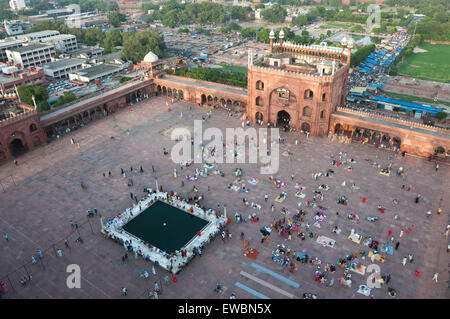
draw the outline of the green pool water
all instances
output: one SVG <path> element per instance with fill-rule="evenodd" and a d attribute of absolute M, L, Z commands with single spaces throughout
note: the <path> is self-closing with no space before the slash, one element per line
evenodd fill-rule
<path fill-rule="evenodd" d="M 169 254 L 180 249 L 194 237 L 197 236 L 197 232 L 202 230 L 209 222 L 192 215 L 186 212 L 161 201 L 156 201 L 149 207 L 131 221 L 124 225 L 123 229 L 133 235 Z"/>

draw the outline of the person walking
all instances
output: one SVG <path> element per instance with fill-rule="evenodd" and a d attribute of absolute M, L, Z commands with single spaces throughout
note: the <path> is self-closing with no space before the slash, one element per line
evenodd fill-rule
<path fill-rule="evenodd" d="M 58 256 L 61 257 L 62 257 L 62 251 L 63 250 L 59 249 L 57 251 Z"/>
<path fill-rule="evenodd" d="M 395 246 L 395 250 L 398 250 L 398 248 L 400 244 L 398 241 Z"/>
<path fill-rule="evenodd" d="M 127 296 L 127 290 L 124 286 L 122 289 L 122 294 L 123 296 Z"/>
<path fill-rule="evenodd" d="M 9 238 L 7 234 L 5 233 L 3 236 L 3 238 L 7 241 L 9 241 Z"/>
<path fill-rule="evenodd" d="M 36 260 L 33 254 L 31 258 L 32 260 L 32 264 L 36 264 L 37 261 Z"/>
<path fill-rule="evenodd" d="M 66 248 L 70 248 L 69 244 L 68 243 L 67 238 L 64 242 Z"/>
<path fill-rule="evenodd" d="M 36 251 L 39 258 L 40 259 L 44 258 L 43 257 L 42 251 L 39 249 Z"/>
<path fill-rule="evenodd" d="M 418 194 L 415 200 L 416 205 L 418 202 L 419 204 L 420 197 L 421 199 L 421 194 Z"/>
<path fill-rule="evenodd" d="M 402 263 L 404 267 L 406 264 L 407 259 L 408 258 L 404 257 Z"/>
<path fill-rule="evenodd" d="M 438 282 L 438 273 L 435 273 L 432 279 L 433 281 L 434 279 L 437 284 Z"/>
<path fill-rule="evenodd" d="M 154 266 L 152 264 L 152 271 L 153 275 L 156 275 L 156 270 Z"/>
<path fill-rule="evenodd" d="M 386 280 L 386 284 L 388 284 L 391 278 L 391 276 L 392 275 L 388 274 Z"/>

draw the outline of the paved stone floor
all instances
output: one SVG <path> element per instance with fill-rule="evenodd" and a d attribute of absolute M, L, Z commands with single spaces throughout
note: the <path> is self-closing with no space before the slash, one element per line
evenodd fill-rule
<path fill-rule="evenodd" d="M 280 192 L 267 177 L 259 174 L 260 164 L 221 164 L 225 177 L 214 175 L 181 185 L 182 176 L 193 172 L 198 163 L 181 171 L 162 151 L 163 146 L 169 148 L 175 143 L 169 140 L 168 131 L 177 126 L 193 127 L 193 119 L 200 119 L 207 109 L 196 108 L 189 110 L 190 104 L 178 102 L 169 113 L 162 98 L 154 98 L 136 104 L 131 112 L 124 110 L 64 136 L 48 145 L 21 156 L 17 168 L 11 162 L 0 166 L 1 189 L 0 198 L 0 234 L 8 233 L 9 242 L 0 237 L 0 280 L 8 284 L 10 291 L 4 298 L 121 298 L 121 287 L 128 287 L 128 298 L 144 298 L 157 279 L 162 287 L 162 298 L 228 298 L 233 291 L 238 298 L 259 298 L 253 294 L 236 286 L 238 282 L 269 298 L 299 297 L 305 292 L 315 293 L 320 298 L 369 298 L 355 292 L 360 284 L 365 284 L 367 277 L 352 273 L 353 284 L 351 288 L 338 285 L 342 270 L 336 270 L 334 287 L 324 287 L 312 279 L 317 266 L 300 264 L 295 272 L 272 262 L 271 253 L 277 243 L 284 243 L 294 250 L 306 249 L 311 256 L 321 258 L 324 263 L 335 263 L 337 258 L 360 251 L 368 251 L 368 247 L 346 239 L 352 229 L 365 237 L 370 236 L 382 243 L 389 240 L 388 231 L 401 243 L 399 249 L 379 265 L 383 273 L 390 273 L 392 277 L 390 285 L 398 291 L 398 298 L 449 298 L 447 239 L 443 233 L 448 221 L 447 212 L 427 218 L 424 213 L 428 210 L 436 211 L 442 196 L 442 208 L 449 208 L 449 168 L 442 165 L 437 173 L 430 162 L 410 157 L 387 159 L 394 153 L 365 145 L 356 144 L 344 145 L 330 142 L 325 138 L 308 138 L 304 135 L 281 133 L 287 140 L 280 147 L 280 154 L 289 148 L 294 154 L 290 163 L 288 157 L 280 156 L 280 172 L 275 176 L 287 182 L 288 197 L 281 205 L 273 200 Z M 87 219 L 85 210 L 95 208 L 108 219 L 132 204 L 129 193 L 142 194 L 143 187 L 155 185 L 151 164 L 155 167 L 159 184 L 183 194 L 191 190 L 194 183 L 205 196 L 204 206 L 217 209 L 217 203 L 226 204 L 229 216 L 238 210 L 244 217 L 256 210 L 242 206 L 242 197 L 262 204 L 259 223 L 231 223 L 228 227 L 233 236 L 225 244 L 218 238 L 204 249 L 202 257 L 197 257 L 178 274 L 176 283 L 165 283 L 166 270 L 156 266 L 157 275 L 144 280 L 139 275 L 144 268 L 151 272 L 151 264 L 132 256 L 127 264 L 121 264 L 124 248 L 101 236 L 99 217 Z M 317 210 L 309 207 L 306 219 L 314 233 L 325 235 L 336 240 L 335 248 L 322 247 L 310 238 L 303 241 L 295 236 L 289 241 L 272 234 L 269 243 L 260 244 L 262 227 L 283 216 L 278 212 L 283 205 L 295 213 L 299 199 L 295 197 L 294 183 L 289 178 L 293 172 L 297 181 L 306 186 L 304 203 L 313 196 L 312 190 L 324 182 L 330 186 L 321 205 L 329 208 L 320 229 L 312 226 L 312 218 Z M 250 193 L 234 192 L 225 186 L 235 179 L 233 169 L 242 167 L 244 180 L 256 176 L 262 181 L 255 186 L 248 184 Z M 203 127 L 240 127 L 241 121 L 220 110 L 213 110 L 212 118 L 207 120 Z M 67 264 L 80 264 L 82 277 L 81 289 L 67 289 Z M 352 172 L 331 165 L 331 156 L 337 156 L 341 150 L 356 160 Z M 141 164 L 146 172 L 131 174 L 136 186 L 129 188 L 120 173 L 121 167 L 129 171 L 132 165 L 136 170 Z M 260 251 L 255 261 L 243 256 L 243 243 L 239 237 L 243 231 L 250 246 Z M 365 158 L 372 158 L 384 167 L 391 163 L 394 172 L 389 177 L 379 174 L 379 170 L 368 163 Z M 334 176 L 313 180 L 310 174 L 334 168 Z M 39 248 L 44 250 L 44 258 L 36 264 L 31 264 L 31 256 Z M 375 298 L 388 298 L 387 287 L 371 290 Z M 19 284 L 20 277 L 29 272 L 34 279 L 25 286 Z M 346 213 L 357 213 L 361 220 L 356 224 L 345 219 Z M 401 265 L 402 258 L 412 252 L 415 256 L 413 264 Z M 349 197 L 349 206 L 335 204 L 339 194 Z M 283 277 L 278 278 L 252 266 L 253 262 Z M 224 292 L 219 295 L 213 291 L 218 280 L 224 285 Z M 401 166 L 405 168 L 407 178 L 397 177 L 394 173 Z M 412 233 L 399 237 L 400 230 L 414 226 Z M 376 223 L 363 220 L 366 215 L 380 217 Z M 330 231 L 336 224 L 343 230 L 338 236 Z M 76 230 L 71 229 L 71 219 L 83 224 Z M 383 216 L 376 210 L 379 203 L 387 208 Z M 290 279 L 300 287 L 289 286 L 282 278 Z M 413 200 L 419 192 L 423 200 L 417 205 Z M 400 190 L 403 184 L 412 185 L 412 191 Z M 437 285 L 431 278 L 437 271 L 440 277 Z M 102 172 L 112 171 L 113 178 L 104 178 Z M 80 148 L 70 143 L 71 137 L 80 142 Z M 266 204 L 263 199 L 265 193 L 270 193 L 270 201 Z M 83 244 L 74 243 L 79 234 L 84 240 Z M 64 238 L 69 240 L 71 249 L 64 248 Z M 174 179 L 172 170 L 176 167 L 180 177 Z M 60 247 L 64 256 L 58 257 L 54 251 Z M 79 186 L 82 180 L 88 186 L 85 191 Z M 350 188 L 354 182 L 360 189 L 356 191 Z M 277 207 L 273 214 L 270 209 L 272 202 Z M 372 262 L 367 259 L 361 262 L 366 266 Z M 419 277 L 414 276 L 415 269 L 421 272 Z M 398 205 L 393 204 L 394 197 L 400 201 Z M 295 138 L 301 142 L 295 146 Z"/>

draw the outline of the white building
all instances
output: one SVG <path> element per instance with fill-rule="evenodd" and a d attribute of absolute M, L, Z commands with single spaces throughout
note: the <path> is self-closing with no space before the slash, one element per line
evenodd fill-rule
<path fill-rule="evenodd" d="M 85 83 L 89 83 L 109 77 L 122 71 L 127 67 L 125 66 L 120 66 L 105 64 L 99 64 L 69 74 L 69 79 L 72 81 L 76 81 Z"/>
<path fill-rule="evenodd" d="M 44 31 L 36 32 L 20 35 L 13 37 L 17 40 L 24 42 L 29 42 L 38 41 L 47 38 L 55 36 L 60 34 L 59 31 L 51 30 L 46 30 Z"/>
<path fill-rule="evenodd" d="M 5 62 L 8 61 L 8 56 L 7 58 L 6 50 L 11 49 L 19 48 L 19 47 L 23 46 L 22 42 L 14 40 L 3 40 L 5 41 L 0 41 L 0 60 L 1 62 Z"/>
<path fill-rule="evenodd" d="M 256 8 L 255 15 L 255 19 L 259 20 L 262 19 L 262 13 L 263 9 L 261 8 L 257 9 Z"/>
<path fill-rule="evenodd" d="M 5 32 L 6 32 L 8 36 L 13 36 L 23 34 L 25 30 L 26 31 L 31 28 L 30 22 L 29 21 L 17 20 L 4 20 L 4 24 Z"/>
<path fill-rule="evenodd" d="M 40 41 L 42 43 L 52 44 L 55 46 L 56 50 L 62 53 L 66 53 L 71 52 L 78 49 L 76 36 L 74 35 L 67 34 L 63 34 L 61 35 L 57 35 L 49 37 L 42 38 Z"/>
<path fill-rule="evenodd" d="M 76 72 L 78 70 L 82 69 L 85 60 L 73 58 L 69 58 L 67 59 L 62 59 L 57 61 L 51 62 L 44 64 L 43 68 L 44 70 L 44 74 L 49 77 L 57 79 L 66 78 L 68 77 L 70 73 Z"/>
<path fill-rule="evenodd" d="M 10 7 L 13 11 L 17 11 L 26 8 L 26 5 L 25 0 L 10 0 L 9 5 L 10 3 Z"/>
<path fill-rule="evenodd" d="M 51 58 L 56 55 L 56 51 L 54 45 L 38 44 L 30 44 L 32 45 L 24 46 L 13 49 L 7 49 L 6 52 L 9 61 L 20 65 L 24 68 L 29 67 L 34 67 L 39 66 L 45 63 L 51 62 Z"/>

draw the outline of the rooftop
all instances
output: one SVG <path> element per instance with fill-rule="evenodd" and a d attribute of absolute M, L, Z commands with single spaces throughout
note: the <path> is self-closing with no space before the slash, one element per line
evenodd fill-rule
<path fill-rule="evenodd" d="M 101 64 L 83 69 L 76 72 L 73 72 L 81 76 L 92 78 L 107 72 L 114 71 L 120 69 L 120 67 L 113 65 L 104 64 Z"/>
<path fill-rule="evenodd" d="M 46 69 L 53 70 L 57 70 L 62 68 L 71 66 L 81 64 L 85 62 L 84 60 L 75 58 L 69 58 L 67 59 L 63 59 L 45 64 L 44 67 Z"/>
<path fill-rule="evenodd" d="M 22 53 L 35 50 L 47 48 L 54 48 L 54 46 L 53 45 L 45 44 L 30 44 L 32 45 L 24 46 L 12 49 L 10 51 Z"/>

